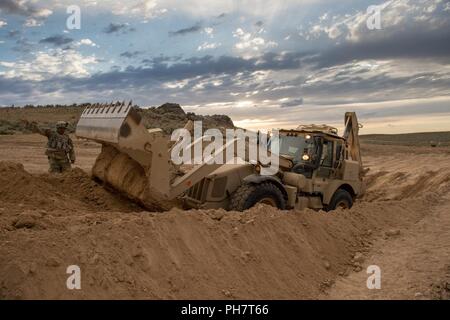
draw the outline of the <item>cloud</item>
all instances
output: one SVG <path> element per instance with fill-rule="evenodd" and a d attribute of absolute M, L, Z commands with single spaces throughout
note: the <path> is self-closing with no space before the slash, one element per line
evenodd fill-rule
<path fill-rule="evenodd" d="M 63 35 L 53 35 L 55 36 L 50 36 L 40 40 L 39 43 L 46 43 L 51 44 L 55 46 L 61 46 L 66 45 L 74 41 L 74 39 L 67 37 Z"/>
<path fill-rule="evenodd" d="M 41 25 L 44 20 L 54 12 L 51 9 L 36 7 L 32 1 L 24 0 L 2 0 L 0 3 L 0 12 L 8 14 L 12 14 L 27 17 L 24 25 L 29 27 L 33 26 L 37 26 Z"/>
<path fill-rule="evenodd" d="M 307 39 L 323 37 L 324 35 L 335 43 L 321 51 L 315 58 L 319 68 L 329 66 L 346 63 L 353 60 L 377 59 L 437 58 L 445 62 L 450 61 L 450 15 L 443 10 L 444 3 L 439 0 L 428 0 L 420 1 L 400 0 L 398 1 L 387 1 L 382 5 L 381 16 L 381 29 L 368 30 L 366 23 L 368 15 L 365 11 L 360 11 L 352 15 L 339 15 L 324 19 L 320 18 L 318 23 L 302 34 Z"/>
<path fill-rule="evenodd" d="M 121 2 L 113 1 L 112 8 L 112 13 L 118 15 L 141 16 L 145 19 L 151 19 L 159 16 L 167 12 L 167 9 L 159 7 L 157 0 L 130 0 L 132 1 Z"/>
<path fill-rule="evenodd" d="M 203 32 L 207 34 L 210 38 L 214 38 L 214 28 L 210 27 L 205 27 L 203 30 Z"/>
<path fill-rule="evenodd" d="M 378 40 L 366 40 L 353 43 L 348 42 L 323 51 L 316 59 L 318 63 L 318 67 L 322 67 L 346 63 L 353 60 L 376 59 L 419 59 L 436 58 L 445 63 L 450 62 L 450 32 L 428 32 L 421 30 L 416 30 L 411 32 L 393 35 L 391 37 Z"/>
<path fill-rule="evenodd" d="M 195 33 L 201 30 L 202 28 L 201 24 L 200 23 L 196 23 L 195 25 L 185 28 L 180 29 L 175 31 L 171 31 L 169 32 L 169 36 L 184 36 L 191 33 Z"/>
<path fill-rule="evenodd" d="M 1 76 L 6 79 L 13 79 L 27 81 L 43 81 L 53 79 L 59 77 L 63 77 L 80 78 L 89 76 L 88 65 L 97 63 L 96 57 L 90 56 L 84 57 L 79 53 L 73 50 L 54 49 L 47 52 L 37 52 L 31 61 L 19 60 L 14 62 L 0 61 L 0 66 L 8 70 L 0 73 Z M 59 86 L 56 81 L 53 85 Z"/>
<path fill-rule="evenodd" d="M 366 125 L 371 120 L 389 117 L 389 123 L 396 123 L 396 119 L 414 114 L 448 114 L 446 119 L 450 119 L 448 104 L 450 93 L 450 66 L 443 66 L 433 62 L 420 63 L 413 71 L 408 61 L 363 61 L 313 70 L 311 74 L 303 72 L 309 67 L 300 63 L 305 56 L 293 53 L 284 55 L 272 53 L 256 58 L 248 59 L 226 56 L 216 58 L 209 56 L 184 59 L 164 56 L 146 59 L 149 66 L 123 68 L 101 73 L 89 73 L 75 78 L 70 73 L 49 75 L 42 80 L 26 81 L 22 78 L 14 78 L 14 94 L 0 89 L 3 101 L 17 104 L 21 101 L 30 101 L 31 97 L 54 103 L 55 98 L 47 94 L 57 91 L 64 101 L 77 101 L 78 97 L 75 93 L 83 92 L 84 99 L 129 99 L 145 105 L 156 104 L 169 98 L 183 104 L 196 104 L 195 112 L 206 113 L 227 113 L 240 123 L 254 127 L 285 127 L 293 125 L 294 119 L 311 122 L 337 122 L 341 124 L 344 111 L 356 109 Z M 429 101 L 438 96 L 447 96 L 447 100 L 430 105 Z M 4 75 L 0 75 L 0 87 L 10 84 Z M 257 119 L 253 124 L 244 119 Z M 391 100 L 399 100 L 398 108 Z M 10 64 L 7 69 L 15 69 Z M 280 107 L 284 108 L 280 114 Z"/>
<path fill-rule="evenodd" d="M 26 16 L 30 16 L 34 14 L 36 11 L 36 9 L 30 5 L 31 4 L 27 1 L 6 0 L 2 0 L 1 2 L 0 0 L 0 10 L 5 13 L 10 14 L 14 14 Z"/>
<path fill-rule="evenodd" d="M 156 57 L 150 58 L 146 58 L 141 61 L 142 64 L 146 67 L 152 67 L 156 65 L 165 64 L 170 64 L 181 61 L 182 59 L 182 55 L 170 56 L 165 55 L 161 55 Z"/>
<path fill-rule="evenodd" d="M 260 27 L 262 27 L 264 23 L 262 22 L 264 21 L 259 20 L 261 21 L 257 21 L 255 24 L 255 26 Z"/>
<path fill-rule="evenodd" d="M 197 51 L 209 50 L 216 49 L 221 46 L 221 44 L 220 42 L 216 43 L 203 42 L 199 47 L 198 45 Z"/>
<path fill-rule="evenodd" d="M 64 35 L 76 39 L 67 43 L 53 39 L 46 42 L 57 48 L 45 52 L 35 41 L 37 33 L 28 31 L 8 37 L 8 28 L 2 29 L 7 44 L 16 45 L 11 49 L 29 53 L 0 62 L 0 98 L 4 103 L 77 101 L 81 94 L 85 100 L 132 98 L 141 104 L 157 104 L 169 99 L 198 108 L 194 112 L 217 113 L 229 112 L 235 120 L 260 119 L 260 122 L 288 124 L 306 114 L 325 120 L 338 104 L 340 118 L 345 107 L 358 109 L 362 116 L 367 118 L 401 114 L 376 106 L 401 99 L 404 115 L 409 110 L 419 113 L 420 104 L 410 105 L 405 101 L 430 100 L 440 96 L 450 96 L 450 9 L 448 1 L 426 0 L 399 0 L 391 2 L 382 12 L 381 30 L 368 30 L 366 24 L 366 0 L 362 3 L 349 0 L 339 6 L 319 5 L 291 0 L 274 2 L 256 0 L 230 1 L 217 1 L 205 7 L 202 0 L 173 1 L 150 1 L 132 0 L 125 3 L 109 0 L 99 1 L 87 0 L 81 2 L 82 7 L 89 1 L 92 14 L 86 17 L 88 26 L 94 16 L 113 18 L 100 25 L 105 33 L 118 35 L 97 40 L 112 50 L 96 50 L 96 54 L 103 54 L 102 60 L 74 51 L 82 46 L 95 47 L 93 33 L 95 29 L 83 29 L 83 39 L 79 40 L 72 32 Z M 129 47 L 123 34 L 133 30 L 126 19 L 135 27 L 144 19 L 156 17 L 165 6 L 169 10 L 165 19 L 155 23 L 154 46 Z M 40 4 L 52 3 L 56 7 L 48 7 L 59 12 L 69 0 L 47 0 L 43 2 L 19 0 L 20 3 Z M 172 47 L 167 32 L 172 36 L 194 35 L 195 42 L 185 40 Z M 428 112 L 448 112 L 448 104 L 441 103 Z M 137 36 L 151 36 L 144 25 L 136 30 Z M 10 26 L 12 22 L 2 9 L 2 19 L 9 22 Z M 302 27 L 303 40 L 298 36 L 300 23 Z M 43 38 L 53 34 L 43 30 Z M 301 7 L 312 9 L 303 11 L 295 10 Z M 119 19 L 114 14 L 125 15 Z M 310 20 L 317 14 L 317 20 Z"/>
<path fill-rule="evenodd" d="M 27 18 L 24 24 L 25 27 L 38 27 L 43 25 L 45 19 L 53 13 L 51 10 L 47 9 L 40 9 L 39 11 L 30 17 Z"/>
<path fill-rule="evenodd" d="M 167 13 L 174 13 L 180 16 L 207 19 L 222 19 L 226 16 L 241 15 L 248 15 L 256 17 L 259 19 L 283 12 L 291 8 L 298 10 L 313 3 L 329 1 L 327 0 L 288 0 L 278 1 L 256 0 L 226 1 L 210 1 L 206 6 L 204 0 L 130 0 L 126 1 L 108 0 L 81 0 L 77 1 L 69 0 L 41 0 L 42 3 L 49 3 L 55 7 L 65 8 L 75 2 L 82 7 L 85 7 L 91 11 L 95 10 L 103 12 L 110 12 L 115 15 L 120 15 L 126 17 L 145 19 L 139 22 L 145 22 L 151 19 L 157 18 Z M 29 0 L 28 2 L 38 3 L 38 0 Z"/>
<path fill-rule="evenodd" d="M 410 60 L 387 61 L 365 60 L 320 69 L 310 74 L 305 78 L 290 83 L 297 85 L 308 102 L 319 105 L 326 104 L 331 105 L 336 104 L 385 101 L 396 99 L 416 99 L 428 97 L 450 95 L 450 65 L 444 66 L 432 61 L 424 62 L 412 69 Z"/>
<path fill-rule="evenodd" d="M 255 55 L 256 52 L 266 49 L 275 47 L 279 44 L 273 41 L 267 41 L 259 35 L 259 31 L 257 34 L 246 32 L 241 28 L 237 28 L 233 33 L 233 37 L 237 38 L 240 40 L 235 44 L 235 48 L 246 56 L 249 57 Z"/>
<path fill-rule="evenodd" d="M 38 27 L 43 25 L 43 22 L 33 18 L 30 18 L 25 21 L 24 26 L 29 27 Z"/>
<path fill-rule="evenodd" d="M 167 3 L 167 0 L 129 0 L 125 1 L 109 0 L 80 0 L 76 1 L 70 0 L 1 0 L 0 2 L 8 2 L 21 4 L 22 7 L 29 7 L 34 8 L 33 4 L 41 2 L 47 4 L 52 8 L 64 10 L 70 5 L 76 4 L 85 9 L 96 13 L 100 12 L 104 13 L 106 12 L 118 16 L 122 16 L 126 18 L 143 19 L 139 22 L 147 22 L 151 19 L 159 17 L 168 12 L 166 7 L 172 7 L 176 6 L 176 3 Z"/>
<path fill-rule="evenodd" d="M 206 6 L 204 0 L 186 0 L 182 1 L 178 0 L 165 0 L 161 2 L 169 11 L 176 7 L 176 11 L 192 17 L 206 18 L 217 17 L 224 18 L 225 14 L 230 16 L 235 14 L 258 17 L 268 17 L 285 11 L 292 8 L 297 10 L 312 3 L 322 2 L 326 2 L 330 0 L 288 0 L 278 1 L 256 0 L 224 1 L 209 1 Z"/>
<path fill-rule="evenodd" d="M 110 34 L 122 32 L 120 33 L 126 33 L 136 31 L 135 28 L 129 27 L 129 24 L 127 23 L 110 23 L 104 30 L 105 33 Z"/>
<path fill-rule="evenodd" d="M 34 81 L 36 89 L 40 87 L 50 88 L 54 86 L 67 91 L 75 90 L 93 92 L 104 90 L 121 90 L 126 88 L 136 90 L 165 82 L 196 78 L 199 82 L 202 78 L 213 77 L 224 77 L 221 83 L 232 85 L 232 76 L 238 74 L 241 80 L 236 82 L 236 86 L 251 83 L 244 75 L 267 69 L 274 70 L 281 70 L 298 67 L 299 63 L 299 57 L 286 55 L 282 57 L 270 53 L 257 59 L 246 59 L 228 56 L 222 56 L 215 59 L 211 56 L 197 57 L 175 61 L 179 58 L 174 58 L 169 65 L 168 58 L 157 57 L 152 59 L 146 59 L 149 66 L 139 67 L 130 66 L 124 69 L 115 69 L 107 72 L 90 74 L 87 69 L 87 65 L 97 63 L 96 59 L 92 56 L 85 57 L 73 50 L 56 49 L 49 53 L 39 52 L 33 61 L 21 61 L 13 63 L 6 62 L 2 65 L 10 70 L 6 73 L 0 74 L 3 77 Z M 45 66 L 57 66 L 46 71 Z M 217 87 L 216 83 L 211 82 L 211 87 Z"/>
<path fill-rule="evenodd" d="M 15 38 L 21 34 L 21 31 L 19 30 L 12 30 L 8 31 L 7 37 L 10 38 Z"/>
<path fill-rule="evenodd" d="M 264 105 L 263 110 L 256 115 L 249 110 L 233 110 L 229 112 L 235 124 L 242 127 L 254 129 L 266 128 L 295 128 L 300 123 L 325 123 L 337 127 L 342 133 L 344 115 L 346 111 L 351 110 L 356 112 L 359 120 L 365 127 L 360 130 L 360 134 L 376 133 L 390 133 L 436 131 L 446 131 L 450 129 L 450 113 L 443 108 L 450 103 L 450 97 L 441 97 L 431 99 L 403 100 L 369 103 L 345 104 L 329 106 L 305 105 L 300 108 L 285 108 L 281 114 L 278 107 Z M 210 112 L 220 113 L 220 108 L 211 108 Z M 396 128 L 390 128 L 389 124 L 394 124 Z M 435 127 L 430 127 L 431 123 Z"/>
<path fill-rule="evenodd" d="M 132 59 L 130 58 L 135 58 L 143 53 L 142 51 L 132 51 L 134 52 L 128 51 L 126 51 L 120 54 L 121 57 L 129 58 Z"/>
<path fill-rule="evenodd" d="M 92 41 L 92 40 L 88 38 L 84 38 L 74 43 L 74 46 L 77 47 L 84 45 L 87 46 L 94 47 L 98 47 L 98 45 Z"/>
<path fill-rule="evenodd" d="M 303 105 L 303 98 L 299 98 L 295 99 L 289 100 L 285 102 L 284 102 L 279 106 L 283 108 L 292 107 L 296 107 L 302 105 Z"/>
<path fill-rule="evenodd" d="M 27 38 L 23 37 L 20 38 L 15 41 L 15 46 L 11 49 L 14 51 L 22 53 L 27 53 L 31 52 L 34 46 L 34 44 L 30 42 Z"/>

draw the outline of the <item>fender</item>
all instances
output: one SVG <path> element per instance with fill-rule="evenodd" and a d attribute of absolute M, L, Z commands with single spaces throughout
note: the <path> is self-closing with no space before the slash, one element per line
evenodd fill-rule
<path fill-rule="evenodd" d="M 336 180 L 334 181 L 330 181 L 330 182 L 323 197 L 323 204 L 328 205 L 337 189 L 343 189 L 349 192 L 353 198 L 360 195 L 360 194 L 356 193 L 355 190 L 360 190 L 361 188 L 361 182 L 355 181 L 350 182 L 348 181 L 344 182 L 340 180 Z"/>

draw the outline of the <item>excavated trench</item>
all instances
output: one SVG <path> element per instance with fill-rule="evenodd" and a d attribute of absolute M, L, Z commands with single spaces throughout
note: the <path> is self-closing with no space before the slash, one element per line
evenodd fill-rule
<path fill-rule="evenodd" d="M 186 298 L 295 299 L 320 297 L 336 278 L 353 270 L 352 258 L 356 252 L 367 252 L 373 241 L 386 230 L 415 224 L 443 201 L 450 191 L 450 171 L 447 155 L 408 155 L 368 157 L 370 170 L 367 177 L 368 188 L 367 195 L 350 210 L 327 213 L 311 211 L 280 211 L 270 207 L 258 206 L 243 213 L 220 210 L 193 210 L 185 211 L 175 208 L 163 213 L 150 212 L 116 192 L 112 192 L 93 180 L 80 168 L 58 176 L 46 174 L 29 174 L 20 163 L 0 162 L 0 298 L 146 298 Z M 126 190 L 140 200 L 145 193 L 145 183 L 141 181 L 140 169 L 110 150 L 104 150 L 93 168 L 94 175 L 107 180 L 119 190 Z M 66 267 L 74 264 L 79 265 L 83 273 L 82 290 L 72 291 L 66 289 Z"/>

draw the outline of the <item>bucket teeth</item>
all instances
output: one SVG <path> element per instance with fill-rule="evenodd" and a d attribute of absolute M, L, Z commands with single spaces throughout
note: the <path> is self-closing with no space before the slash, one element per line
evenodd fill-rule
<path fill-rule="evenodd" d="M 80 117 L 76 130 L 76 135 L 79 137 L 104 142 L 117 143 L 118 141 L 120 128 L 125 121 L 131 109 L 130 104 L 127 107 L 124 100 L 123 102 L 118 101 L 109 103 L 97 103 L 85 108 Z"/>

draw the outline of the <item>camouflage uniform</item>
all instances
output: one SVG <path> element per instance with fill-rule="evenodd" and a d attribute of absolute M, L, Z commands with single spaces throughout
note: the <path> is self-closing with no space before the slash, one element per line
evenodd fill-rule
<path fill-rule="evenodd" d="M 61 134 L 59 132 L 50 130 L 49 129 L 43 130 L 34 125 L 33 131 L 40 133 L 48 138 L 47 146 L 45 154 L 47 155 L 49 163 L 49 173 L 60 173 L 65 171 L 71 169 L 71 163 L 75 163 L 75 154 L 72 140 L 67 133 Z M 67 127 L 67 123 L 61 121 L 56 124 L 57 129 L 62 127 L 65 128 Z"/>

